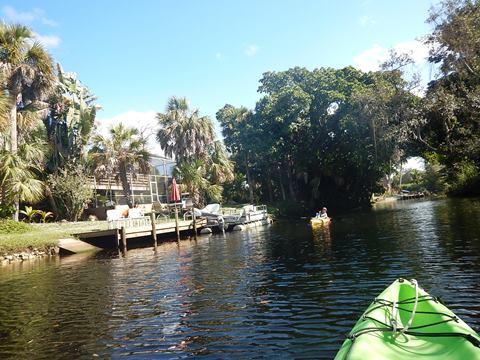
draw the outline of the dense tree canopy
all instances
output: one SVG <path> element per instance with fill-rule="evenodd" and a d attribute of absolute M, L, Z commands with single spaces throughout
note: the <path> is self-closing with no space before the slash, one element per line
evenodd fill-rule
<path fill-rule="evenodd" d="M 380 178 L 390 167 L 390 161 L 402 145 L 401 128 L 411 115 L 409 107 L 417 99 L 405 89 L 406 84 L 398 71 L 387 71 L 380 73 L 366 73 L 350 67 L 342 69 L 321 68 L 312 71 L 302 68 L 295 68 L 281 72 L 267 72 L 260 81 L 259 91 L 264 95 L 258 102 L 253 112 L 227 105 L 216 114 L 221 125 L 227 146 L 243 169 L 251 171 L 254 179 L 248 182 L 251 188 L 258 188 L 261 198 L 272 201 L 279 200 L 305 204 L 305 208 L 312 208 L 327 203 L 338 206 L 354 206 L 368 204 L 370 196 Z"/>
<path fill-rule="evenodd" d="M 420 115 L 412 125 L 415 139 L 426 156 L 444 165 L 448 180 L 451 185 L 451 191 L 480 193 L 480 119 L 479 115 L 480 103 L 480 45 L 478 41 L 480 37 L 480 2 L 467 0 L 457 1 L 448 0 L 441 3 L 439 7 L 432 10 L 429 21 L 435 28 L 427 40 L 431 46 L 430 61 L 439 65 L 440 73 L 438 78 L 430 83 L 419 110 Z M 467 171 L 471 184 L 465 187 L 460 178 Z"/>

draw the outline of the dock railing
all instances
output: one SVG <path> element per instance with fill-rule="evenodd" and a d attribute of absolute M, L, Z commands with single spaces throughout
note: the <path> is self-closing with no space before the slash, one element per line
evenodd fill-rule
<path fill-rule="evenodd" d="M 112 229 L 129 228 L 152 227 L 151 216 L 139 216 L 141 217 L 129 218 L 122 218 L 108 221 L 108 229 L 110 230 Z M 174 219 L 171 219 L 168 215 L 160 214 L 156 214 L 155 221 L 156 224 L 165 223 L 165 222 L 174 221 Z"/>

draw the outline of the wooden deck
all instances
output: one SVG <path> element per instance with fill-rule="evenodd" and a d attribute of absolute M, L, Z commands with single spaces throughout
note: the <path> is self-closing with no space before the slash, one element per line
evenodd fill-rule
<path fill-rule="evenodd" d="M 156 236 L 163 234 L 171 234 L 174 238 L 176 235 L 176 225 L 175 221 L 165 222 L 155 223 L 155 226 L 148 226 L 99 230 L 81 233 L 77 233 L 73 235 L 93 245 L 100 247 L 126 247 L 127 240 L 132 239 L 150 237 L 156 247 Z M 198 218 L 194 224 L 193 220 L 178 220 L 178 228 L 179 232 L 184 231 L 193 231 L 194 228 L 199 229 L 207 224 L 207 220 L 204 218 Z M 112 240 L 105 242 L 106 237 Z M 152 235 L 155 230 L 155 236 Z M 125 244 L 122 243 L 124 239 Z"/>

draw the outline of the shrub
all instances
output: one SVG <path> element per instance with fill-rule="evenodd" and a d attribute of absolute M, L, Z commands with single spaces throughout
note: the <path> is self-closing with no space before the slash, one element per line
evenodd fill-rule
<path fill-rule="evenodd" d="M 281 217 L 292 217 L 297 218 L 308 214 L 312 212 L 313 210 L 307 208 L 304 202 L 291 200 L 286 200 L 278 203 L 278 215 Z"/>
<path fill-rule="evenodd" d="M 11 220 L 0 220 L 0 234 L 21 234 L 26 233 L 32 230 L 32 227 L 28 224 Z"/>
<path fill-rule="evenodd" d="M 15 211 L 15 207 L 12 204 L 0 203 L 0 219 L 4 219 L 9 218 L 12 216 Z"/>
<path fill-rule="evenodd" d="M 464 161 L 454 165 L 454 169 L 455 173 L 454 179 L 450 185 L 448 189 L 449 193 L 456 195 L 474 195 L 480 193 L 480 172 L 478 168 L 475 163 L 468 161 Z"/>
<path fill-rule="evenodd" d="M 78 165 L 65 166 L 65 169 L 57 171 L 58 173 L 50 175 L 48 181 L 48 185 L 56 204 L 59 217 L 72 221 L 77 221 L 81 214 L 86 203 L 93 195 L 88 176 L 86 176 L 83 168 Z"/>

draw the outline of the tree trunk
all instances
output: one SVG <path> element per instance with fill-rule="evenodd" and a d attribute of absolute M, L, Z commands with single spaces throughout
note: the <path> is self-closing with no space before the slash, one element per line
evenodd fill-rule
<path fill-rule="evenodd" d="M 127 205 L 132 209 L 133 205 L 131 201 L 131 190 L 127 175 L 126 164 L 122 162 L 119 167 L 120 181 L 121 179 L 122 187 L 123 191 Z"/>
<path fill-rule="evenodd" d="M 268 172 L 267 177 L 267 186 L 269 198 L 269 202 L 272 203 L 273 203 L 273 193 L 271 180 L 271 176 L 270 172 Z"/>
<path fill-rule="evenodd" d="M 18 196 L 15 196 L 14 199 L 14 206 L 15 210 L 12 216 L 12 219 L 15 221 L 19 221 L 20 206 Z"/>
<path fill-rule="evenodd" d="M 21 94 L 18 94 L 12 93 L 11 98 L 11 102 L 12 102 L 9 116 L 10 118 L 10 150 L 12 153 L 16 153 L 18 148 L 17 119 L 17 103 L 20 99 Z"/>
<path fill-rule="evenodd" d="M 400 167 L 399 184 L 399 191 L 401 194 L 402 186 L 402 181 L 403 173 L 403 169 L 402 164 L 400 159 Z"/>
<path fill-rule="evenodd" d="M 58 207 L 50 189 L 47 185 L 46 187 L 46 195 L 50 206 L 54 214 L 55 218 L 59 219 L 58 218 L 60 214 L 59 213 Z"/>
<path fill-rule="evenodd" d="M 282 175 L 280 167 L 277 168 L 279 177 L 279 182 L 282 198 L 283 201 L 287 200 L 286 199 L 286 195 L 282 179 Z"/>
<path fill-rule="evenodd" d="M 248 154 L 245 157 L 245 163 L 246 171 L 247 181 L 249 192 L 249 197 L 250 203 L 253 203 L 254 201 L 253 187 L 251 182 L 251 178 L 249 168 Z"/>
<path fill-rule="evenodd" d="M 12 154 L 16 153 L 18 149 L 17 126 L 17 103 L 22 94 L 12 93 L 11 96 L 11 100 L 12 102 L 9 117 L 10 115 L 10 150 Z M 14 221 L 19 221 L 19 198 L 16 194 L 14 197 L 14 203 L 15 211 L 12 217 Z"/>
<path fill-rule="evenodd" d="M 291 166 L 289 160 L 287 163 L 287 173 L 288 185 L 290 196 L 291 199 L 295 201 L 296 201 L 296 193 L 295 193 L 293 181 L 292 176 Z"/>

